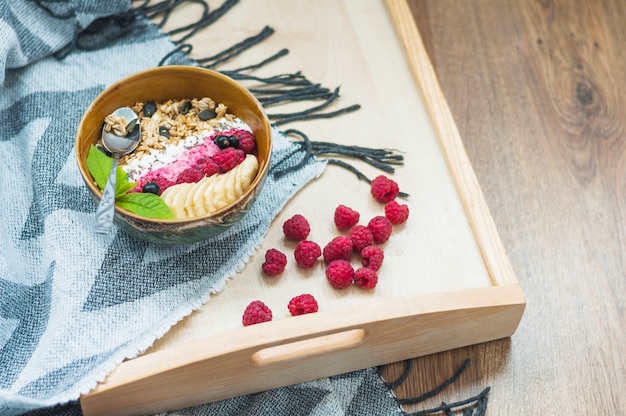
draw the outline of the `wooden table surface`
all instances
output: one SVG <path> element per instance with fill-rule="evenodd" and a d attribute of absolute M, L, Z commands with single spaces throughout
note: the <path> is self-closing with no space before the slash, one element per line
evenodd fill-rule
<path fill-rule="evenodd" d="M 489 207 L 528 303 L 521 325 L 511 338 L 414 359 L 416 371 L 396 393 L 400 397 L 419 395 L 450 374 L 444 370 L 453 368 L 469 357 L 473 363 L 457 384 L 449 387 L 447 401 L 478 393 L 483 386 L 491 386 L 488 415 L 626 415 L 626 282 L 625 274 L 626 160 L 625 148 L 626 96 L 626 55 L 622 52 L 626 41 L 626 3 L 620 0 L 586 1 L 408 0 L 410 6 Z M 388 372 L 399 374 L 399 365 Z M 416 410 L 426 407 L 422 405 L 406 408 Z"/>
<path fill-rule="evenodd" d="M 406 405 L 406 411 L 415 411 L 466 398 L 490 386 L 488 415 L 626 415 L 626 299 L 625 266 L 626 164 L 624 138 L 626 112 L 626 60 L 621 49 L 626 43 L 626 3 L 621 0 L 585 1 L 407 0 L 416 22 L 515 273 L 527 299 L 527 308 L 517 332 L 509 338 L 418 358 L 410 375 L 396 390 L 398 398 L 417 396 L 437 386 L 469 357 L 472 363 L 459 379 L 442 394 L 418 405 Z M 271 1 L 247 3 L 249 23 L 269 21 L 277 30 L 275 44 L 291 48 L 295 69 L 303 69 L 309 77 L 330 86 L 342 84 L 343 104 L 372 104 L 373 98 L 395 96 L 398 101 L 378 103 L 380 107 L 367 106 L 346 119 L 296 125 L 315 139 L 345 138 L 348 142 L 359 139 L 349 120 L 376 120 L 377 116 L 397 121 L 405 117 L 402 108 L 393 107 L 399 102 L 415 106 L 414 89 L 399 84 L 408 80 L 406 65 L 397 47 L 386 47 L 394 35 L 384 8 L 377 0 L 297 2 Z M 323 179 L 295 198 L 276 221 L 281 221 L 300 207 L 314 204 L 325 183 Z M 211 41 L 230 45 L 230 33 L 257 33 L 226 16 L 229 27 Z M 397 379 L 405 366 L 402 362 L 388 365 L 382 374 L 389 380 Z M 212 43 L 198 43 L 191 56 L 208 56 Z M 304 7 L 309 20 L 303 24 L 289 16 L 301 14 Z M 356 58 L 364 71 L 355 73 L 349 66 Z M 385 134 L 384 126 L 373 122 L 372 128 Z M 354 44 L 360 48 L 346 51 L 341 48 Z M 393 75 L 394 65 L 402 70 L 401 75 Z M 261 264 L 255 256 L 248 267 Z"/>

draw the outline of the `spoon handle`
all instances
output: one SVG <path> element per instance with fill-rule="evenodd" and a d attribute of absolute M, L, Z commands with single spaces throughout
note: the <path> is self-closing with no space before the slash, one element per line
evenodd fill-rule
<path fill-rule="evenodd" d="M 116 188 L 116 173 L 119 156 L 114 155 L 113 160 L 112 168 L 110 173 L 101 199 L 96 212 L 96 224 L 95 231 L 98 233 L 106 234 L 110 232 L 113 223 Z"/>

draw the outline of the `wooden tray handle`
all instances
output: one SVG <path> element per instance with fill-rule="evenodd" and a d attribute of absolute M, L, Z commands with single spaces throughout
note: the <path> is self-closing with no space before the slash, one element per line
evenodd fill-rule
<path fill-rule="evenodd" d="M 262 349 L 252 355 L 250 361 L 253 365 L 264 366 L 275 364 L 285 361 L 306 359 L 321 355 L 349 349 L 355 347 L 364 341 L 367 333 L 364 329 L 354 329 L 345 331 L 281 345 Z"/>

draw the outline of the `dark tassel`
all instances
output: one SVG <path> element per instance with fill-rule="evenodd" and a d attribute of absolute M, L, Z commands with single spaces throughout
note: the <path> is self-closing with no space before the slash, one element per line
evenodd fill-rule
<path fill-rule="evenodd" d="M 265 59 L 259 63 L 233 70 L 227 71 L 225 72 L 236 73 L 244 71 L 257 69 L 262 67 L 269 63 L 270 63 L 289 53 L 288 49 L 284 48 L 278 52 L 270 57 Z"/>
<path fill-rule="evenodd" d="M 166 64 L 169 59 L 173 56 L 179 53 L 184 53 L 188 55 L 194 47 L 190 44 L 180 44 L 173 50 L 168 53 L 162 58 L 158 64 L 158 66 L 162 66 Z"/>
<path fill-rule="evenodd" d="M 273 174 L 275 178 L 280 178 L 288 173 L 303 167 L 313 156 L 318 157 L 317 147 L 324 149 L 332 148 L 332 153 L 347 156 L 356 157 L 375 167 L 379 168 L 384 167 L 384 170 L 393 172 L 393 167 L 389 166 L 387 160 L 392 160 L 394 164 L 401 164 L 402 155 L 393 155 L 391 150 L 383 149 L 372 149 L 356 146 L 346 146 L 337 144 L 322 142 L 312 142 L 305 134 L 298 130 L 290 129 L 283 132 L 283 134 L 288 135 L 296 134 L 302 138 L 302 142 L 294 142 L 301 146 L 274 166 Z M 327 163 L 339 166 L 355 174 L 359 180 L 365 181 L 366 183 L 371 184 L 371 180 L 364 174 L 356 168 L 348 163 L 339 159 L 323 158 Z M 299 163 L 281 169 L 279 168 L 299 152 L 303 154 Z M 398 196 L 405 198 L 410 195 L 404 192 L 399 192 Z"/>
<path fill-rule="evenodd" d="M 205 64 L 204 66 L 210 69 L 215 67 L 220 64 L 229 60 L 265 39 L 275 32 L 270 26 L 265 26 L 258 34 L 247 38 L 236 44 L 213 56 L 196 60 L 201 64 Z M 234 70 L 229 72 L 235 72 Z"/>
<path fill-rule="evenodd" d="M 334 143 L 320 142 L 313 142 L 311 143 L 315 156 L 326 154 L 335 154 L 357 158 L 377 168 L 389 173 L 395 172 L 394 165 L 403 165 L 403 156 L 394 153 L 394 150 L 386 149 L 375 149 L 356 146 L 342 145 Z"/>
<path fill-rule="evenodd" d="M 313 84 L 308 80 L 299 72 L 292 74 L 282 74 L 271 77 L 264 78 L 238 72 L 220 71 L 224 74 L 236 80 L 245 81 L 243 80 L 255 81 L 267 84 L 278 84 L 290 86 L 306 86 Z"/>
<path fill-rule="evenodd" d="M 359 104 L 355 104 L 348 107 L 343 108 L 339 110 L 327 113 L 307 114 L 309 113 L 295 113 L 287 117 L 280 119 L 273 123 L 275 126 L 284 124 L 295 121 L 302 120 L 309 120 L 325 118 L 332 118 L 342 114 L 352 112 L 357 110 L 361 107 Z"/>
<path fill-rule="evenodd" d="M 321 118 L 329 118 L 334 117 L 343 113 L 354 111 L 359 109 L 361 105 L 355 105 L 329 113 L 321 113 L 313 114 L 320 110 L 324 109 L 339 97 L 339 93 L 340 87 L 337 87 L 323 103 L 314 107 L 301 111 L 293 113 L 281 114 L 268 114 L 268 118 L 271 120 L 275 120 L 272 124 L 276 126 L 298 120 L 307 120 Z"/>
<path fill-rule="evenodd" d="M 256 93 L 254 92 L 261 103 L 266 107 L 284 102 L 309 100 L 318 99 L 328 99 L 332 94 L 329 89 L 320 86 L 320 84 L 313 85 L 297 88 L 277 90 L 271 90 L 255 89 Z"/>
<path fill-rule="evenodd" d="M 442 412 L 448 415 L 453 415 L 453 410 L 461 408 L 464 416 L 484 416 L 487 408 L 489 386 L 480 393 L 467 399 L 451 403 L 442 402 L 440 406 L 433 408 L 412 413 L 405 413 L 405 416 L 424 416 Z M 413 398 L 397 399 L 399 404 L 415 404 L 435 396 L 440 393 L 457 380 L 469 365 L 470 361 L 468 358 L 451 377 L 432 390 L 417 397 Z M 412 370 L 412 359 L 405 361 L 405 369 L 398 379 L 392 382 L 385 383 L 389 389 L 394 389 L 404 383 Z M 377 367 L 380 374 L 385 366 Z M 462 408 L 468 405 L 473 406 Z"/>
<path fill-rule="evenodd" d="M 415 404 L 423 401 L 438 394 L 444 390 L 450 385 L 456 381 L 466 369 L 469 365 L 470 361 L 471 360 L 467 359 L 465 361 L 453 375 L 452 377 L 445 381 L 434 389 L 417 397 L 413 398 L 403 399 L 399 399 L 400 404 Z"/>
<path fill-rule="evenodd" d="M 302 132 L 298 130 L 294 129 L 290 129 L 283 132 L 286 136 L 293 134 L 299 135 L 303 141 L 301 142 L 304 147 L 304 154 L 302 158 L 299 163 L 287 167 L 281 170 L 275 170 L 287 162 L 293 156 L 297 153 L 302 153 L 302 151 L 298 149 L 295 150 L 291 153 L 275 164 L 273 174 L 274 178 L 279 178 L 291 172 L 299 169 L 306 165 L 309 159 L 313 157 L 311 150 L 312 150 L 310 142 L 311 143 L 307 136 Z"/>
<path fill-rule="evenodd" d="M 175 8 L 182 4 L 189 2 L 198 4 L 203 7 L 203 12 L 198 22 L 205 18 L 209 12 L 209 6 L 203 0 L 168 0 L 162 1 L 154 5 L 150 5 L 151 0 L 147 0 L 141 5 L 134 8 L 143 14 L 147 19 L 154 20 L 160 15 L 162 15 L 161 20 L 157 25 L 160 29 L 165 25 Z"/>
<path fill-rule="evenodd" d="M 385 383 L 388 388 L 393 390 L 397 387 L 404 383 L 410 374 L 412 370 L 413 366 L 413 361 L 409 359 L 404 361 L 405 365 L 404 371 L 396 381 L 389 383 Z"/>
<path fill-rule="evenodd" d="M 444 411 L 447 415 L 452 415 L 452 409 L 458 408 L 473 403 L 477 403 L 476 412 L 469 413 L 475 416 L 483 416 L 486 411 L 487 395 L 491 387 L 487 387 L 480 393 L 467 399 L 448 404 L 444 402 L 438 407 L 408 414 L 406 416 L 423 416 Z"/>

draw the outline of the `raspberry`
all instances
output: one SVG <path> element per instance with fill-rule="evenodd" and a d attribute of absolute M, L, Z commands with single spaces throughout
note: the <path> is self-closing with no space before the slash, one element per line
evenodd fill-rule
<path fill-rule="evenodd" d="M 353 250 L 352 242 L 349 237 L 345 236 L 338 236 L 334 238 L 324 247 L 323 252 L 324 262 L 329 263 L 338 259 L 346 260 L 350 260 Z"/>
<path fill-rule="evenodd" d="M 382 203 L 386 203 L 391 201 L 396 198 L 399 192 L 399 187 L 397 183 L 383 175 L 379 175 L 371 181 L 371 194 L 375 200 Z"/>
<path fill-rule="evenodd" d="M 384 259 L 384 254 L 383 250 L 376 246 L 372 245 L 364 248 L 361 252 L 361 262 L 363 266 L 371 269 L 377 271 L 381 266 Z"/>
<path fill-rule="evenodd" d="M 265 261 L 262 265 L 262 269 L 264 273 L 270 276 L 275 276 L 282 273 L 287 263 L 287 259 L 285 254 L 276 249 L 273 248 L 268 250 L 265 255 Z"/>
<path fill-rule="evenodd" d="M 312 295 L 308 294 L 301 294 L 291 299 L 288 305 L 288 308 L 292 316 L 295 316 L 309 313 L 313 313 L 318 311 L 318 304 L 316 300 Z"/>
<path fill-rule="evenodd" d="M 390 221 L 384 216 L 376 216 L 369 221 L 367 227 L 371 232 L 373 236 L 375 244 L 380 244 L 386 242 L 391 234 L 392 230 L 392 225 Z"/>
<path fill-rule="evenodd" d="M 308 268 L 312 268 L 315 264 L 316 260 L 321 256 L 322 252 L 320 247 L 317 243 L 307 240 L 303 240 L 298 243 L 295 248 L 294 254 L 297 264 L 302 267 Z"/>
<path fill-rule="evenodd" d="M 176 184 L 187 183 L 194 183 L 200 181 L 204 177 L 204 173 L 200 170 L 195 167 L 190 167 L 180 172 L 176 179 Z"/>
<path fill-rule="evenodd" d="M 196 164 L 196 168 L 203 172 L 204 175 L 208 177 L 213 175 L 222 173 L 222 171 L 218 164 L 210 157 L 204 157 L 199 160 Z"/>
<path fill-rule="evenodd" d="M 251 154 L 254 150 L 256 145 L 255 137 L 253 133 L 247 130 L 241 129 L 230 130 L 228 134 L 231 134 L 237 137 L 239 141 L 238 148 L 243 151 L 247 154 Z"/>
<path fill-rule="evenodd" d="M 212 157 L 215 162 L 220 168 L 224 172 L 228 172 L 236 166 L 240 164 L 245 158 L 245 153 L 241 150 L 230 147 L 228 147 L 219 151 Z"/>
<path fill-rule="evenodd" d="M 354 275 L 354 270 L 351 265 L 349 261 L 340 259 L 329 262 L 325 272 L 327 279 L 331 285 L 335 288 L 340 289 L 346 288 L 352 283 Z"/>
<path fill-rule="evenodd" d="M 272 312 L 262 301 L 258 300 L 254 300 L 245 308 L 242 319 L 243 326 L 247 326 L 264 322 L 271 321 L 272 319 Z"/>
<path fill-rule="evenodd" d="M 394 200 L 386 204 L 384 208 L 385 215 L 389 220 L 392 224 L 400 224 L 404 223 L 408 219 L 409 213 L 409 209 L 407 205 L 401 204 Z"/>
<path fill-rule="evenodd" d="M 348 229 L 355 225 L 359 221 L 360 215 L 358 212 L 344 205 L 339 205 L 336 209 L 334 215 L 334 221 L 336 226 L 341 230 Z"/>
<path fill-rule="evenodd" d="M 370 289 L 374 288 L 377 284 L 378 280 L 378 276 L 376 272 L 372 269 L 368 267 L 361 267 L 355 271 L 354 277 L 354 281 L 357 286 L 363 289 Z"/>
<path fill-rule="evenodd" d="M 374 244 L 374 239 L 372 233 L 366 226 L 360 225 L 356 225 L 350 230 L 348 235 L 352 242 L 353 249 L 359 252 L 367 246 Z"/>
<path fill-rule="evenodd" d="M 283 231 L 286 237 L 293 240 L 298 241 L 306 239 L 310 231 L 310 226 L 308 222 L 305 217 L 299 214 L 297 214 L 292 217 L 284 222 L 283 227 Z"/>

